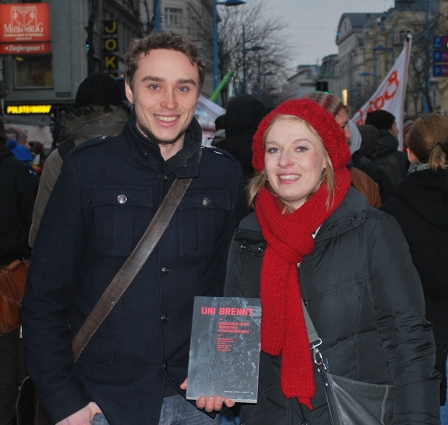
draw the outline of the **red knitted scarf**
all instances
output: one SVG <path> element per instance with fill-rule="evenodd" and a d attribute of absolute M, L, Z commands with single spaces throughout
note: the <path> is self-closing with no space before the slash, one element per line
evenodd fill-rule
<path fill-rule="evenodd" d="M 313 234 L 341 203 L 350 187 L 350 175 L 347 167 L 335 171 L 335 188 L 330 210 L 326 206 L 328 191 L 325 183 L 301 207 L 291 214 L 283 214 L 277 198 L 265 188 L 258 193 L 255 206 L 256 213 L 262 232 L 267 244 L 262 264 L 260 290 L 262 306 L 261 347 L 264 352 L 273 355 L 282 355 L 280 387 L 284 395 L 289 398 L 297 397 L 299 402 L 310 408 L 315 389 L 310 349 L 303 312 L 299 287 L 297 265 L 305 255 L 310 254 L 314 247 Z"/>

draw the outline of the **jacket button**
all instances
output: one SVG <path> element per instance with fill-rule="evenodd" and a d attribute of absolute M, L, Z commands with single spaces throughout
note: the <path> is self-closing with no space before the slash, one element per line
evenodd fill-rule
<path fill-rule="evenodd" d="M 209 198 L 204 198 L 202 202 L 203 206 L 208 207 L 211 205 L 211 202 Z"/>
<path fill-rule="evenodd" d="M 258 247 L 257 251 L 260 253 L 261 253 L 265 250 L 261 247 Z"/>
<path fill-rule="evenodd" d="M 168 369 L 168 362 L 163 362 L 163 367 L 164 369 Z"/>
<path fill-rule="evenodd" d="M 245 250 L 246 249 L 246 245 L 244 244 L 243 243 L 240 247 L 241 250 Z"/>
<path fill-rule="evenodd" d="M 141 154 L 144 159 L 148 159 L 148 155 L 149 156 L 147 152 L 141 152 Z"/>
<path fill-rule="evenodd" d="M 168 274 L 170 270 L 167 266 L 163 266 L 161 270 L 163 272 L 161 273 Z"/>
<path fill-rule="evenodd" d="M 126 196 L 124 195 L 119 195 L 117 198 L 118 203 L 121 204 L 125 204 L 127 201 L 128 200 Z"/>
<path fill-rule="evenodd" d="M 163 179 L 164 181 L 168 181 L 169 180 L 169 176 L 168 175 L 164 175 Z"/>
<path fill-rule="evenodd" d="M 168 321 L 168 315 L 164 314 L 161 316 L 161 321 L 165 323 Z"/>

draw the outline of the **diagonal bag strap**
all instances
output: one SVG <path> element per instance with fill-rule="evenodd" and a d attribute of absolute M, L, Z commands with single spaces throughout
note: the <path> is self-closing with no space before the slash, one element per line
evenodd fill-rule
<path fill-rule="evenodd" d="M 302 299 L 302 307 L 306 324 L 306 327 L 308 335 L 309 340 L 311 347 L 319 345 L 321 341 L 312 321 L 307 310 L 303 301 Z"/>
<path fill-rule="evenodd" d="M 74 354 L 75 363 L 86 346 L 91 338 L 103 322 L 134 279 L 147 260 L 163 234 L 169 223 L 182 198 L 190 184 L 192 179 L 176 179 L 170 189 L 146 231 L 128 258 L 107 288 L 91 312 L 72 342 L 72 347 Z"/>

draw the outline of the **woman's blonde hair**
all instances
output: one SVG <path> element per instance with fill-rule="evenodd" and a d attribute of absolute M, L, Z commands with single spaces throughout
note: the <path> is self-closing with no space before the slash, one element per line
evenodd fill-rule
<path fill-rule="evenodd" d="M 331 160 L 324 147 L 323 141 L 315 129 L 305 120 L 294 115 L 277 115 L 270 123 L 263 136 L 263 146 L 266 147 L 266 140 L 269 133 L 275 123 L 281 120 L 287 120 L 299 122 L 303 122 L 308 129 L 310 131 L 316 136 L 321 143 L 321 145 L 325 158 L 325 164 L 320 181 L 314 190 L 308 195 L 307 199 L 315 193 L 325 181 L 326 182 L 328 191 L 327 204 L 328 210 L 331 206 L 331 200 L 333 196 L 334 190 L 335 177 Z M 247 189 L 249 207 L 254 207 L 255 200 L 257 195 L 262 188 L 265 187 L 275 196 L 277 196 L 270 186 L 265 169 L 260 172 L 256 173 L 249 183 Z M 278 198 L 280 204 L 284 207 L 283 212 L 293 212 L 295 209 L 292 204 L 280 198 Z"/>
<path fill-rule="evenodd" d="M 442 115 L 434 113 L 430 113 L 417 119 L 410 130 L 408 142 L 408 147 L 420 162 L 429 164 L 429 169 L 435 171 L 438 169 L 446 169 L 447 156 L 448 150 L 448 118 Z"/>

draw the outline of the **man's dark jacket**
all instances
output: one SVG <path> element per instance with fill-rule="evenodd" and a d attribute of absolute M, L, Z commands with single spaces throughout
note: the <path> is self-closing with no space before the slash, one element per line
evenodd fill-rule
<path fill-rule="evenodd" d="M 399 141 L 391 134 L 389 130 L 379 129 L 378 150 L 377 154 L 374 160 L 375 164 L 387 175 L 394 187 L 398 185 L 405 178 L 410 164 L 405 153 L 398 151 Z"/>
<path fill-rule="evenodd" d="M 18 258 L 29 257 L 30 253 L 27 241 L 30 227 L 34 202 L 34 190 L 31 176 L 26 165 L 17 159 L 6 145 L 6 141 L 2 139 L 0 142 L 0 198 L 0 263 L 5 264 L 9 263 Z"/>
<path fill-rule="evenodd" d="M 131 118 L 120 136 L 99 138 L 80 145 L 65 156 L 62 170 L 46 208 L 35 243 L 23 306 L 23 325 L 28 371 L 36 386 L 44 408 L 54 423 L 67 417 L 93 401 L 99 405 L 111 425 L 157 425 L 167 384 L 181 392 L 179 386 L 187 376 L 187 369 L 193 300 L 195 295 L 210 296 L 222 293 L 228 249 L 234 229 L 247 210 L 241 197 L 242 174 L 240 165 L 226 153 L 215 149 L 203 149 L 200 164 L 198 159 L 201 137 L 200 125 L 194 120 L 187 131 L 183 149 L 167 161 L 163 160 L 158 146 L 142 136 Z M 176 177 L 193 179 L 170 224 L 145 265 L 89 343 L 74 367 L 71 342 L 99 298 L 142 236 Z M 72 326 L 67 326 L 68 316 Z"/>
<path fill-rule="evenodd" d="M 381 199 L 382 204 L 393 196 L 393 186 L 390 180 L 384 172 L 380 168 L 376 166 L 374 162 L 367 158 L 360 149 L 352 154 L 353 166 L 361 170 L 365 173 L 377 183 L 379 187 Z"/>
<path fill-rule="evenodd" d="M 420 276 L 426 301 L 426 317 L 433 324 L 437 358 L 436 368 L 442 375 L 443 379 L 441 387 L 441 405 L 445 405 L 446 391 L 446 360 L 448 349 L 448 189 L 448 170 L 439 170 L 435 172 L 427 170 L 413 172 L 399 185 L 395 189 L 395 197 L 383 205 L 381 209 L 394 216 L 399 223 L 408 242 L 413 262 Z"/>
<path fill-rule="evenodd" d="M 411 260 L 407 244 L 399 227 L 392 217 L 366 205 L 366 199 L 351 188 L 343 202 L 323 224 L 316 235 L 314 251 L 303 258 L 298 273 L 301 295 L 315 327 L 323 342 L 319 349 L 328 361 L 330 373 L 360 381 L 379 384 L 393 383 L 393 424 L 439 424 L 439 389 L 440 375 L 434 370 L 435 350 L 431 324 L 425 319 L 424 303 L 420 280 Z M 247 425 L 270 425 L 274 424 L 295 425 L 327 425 L 331 423 L 326 404 L 323 382 L 315 369 L 316 394 L 312 401 L 313 411 L 298 403 L 296 399 L 285 398 L 280 390 L 280 357 L 261 352 L 258 404 L 244 405 L 241 410 L 241 423 Z M 237 230 L 229 255 L 225 295 L 232 296 L 259 297 L 260 272 L 265 245 L 255 214 L 250 214 L 242 222 Z"/>

